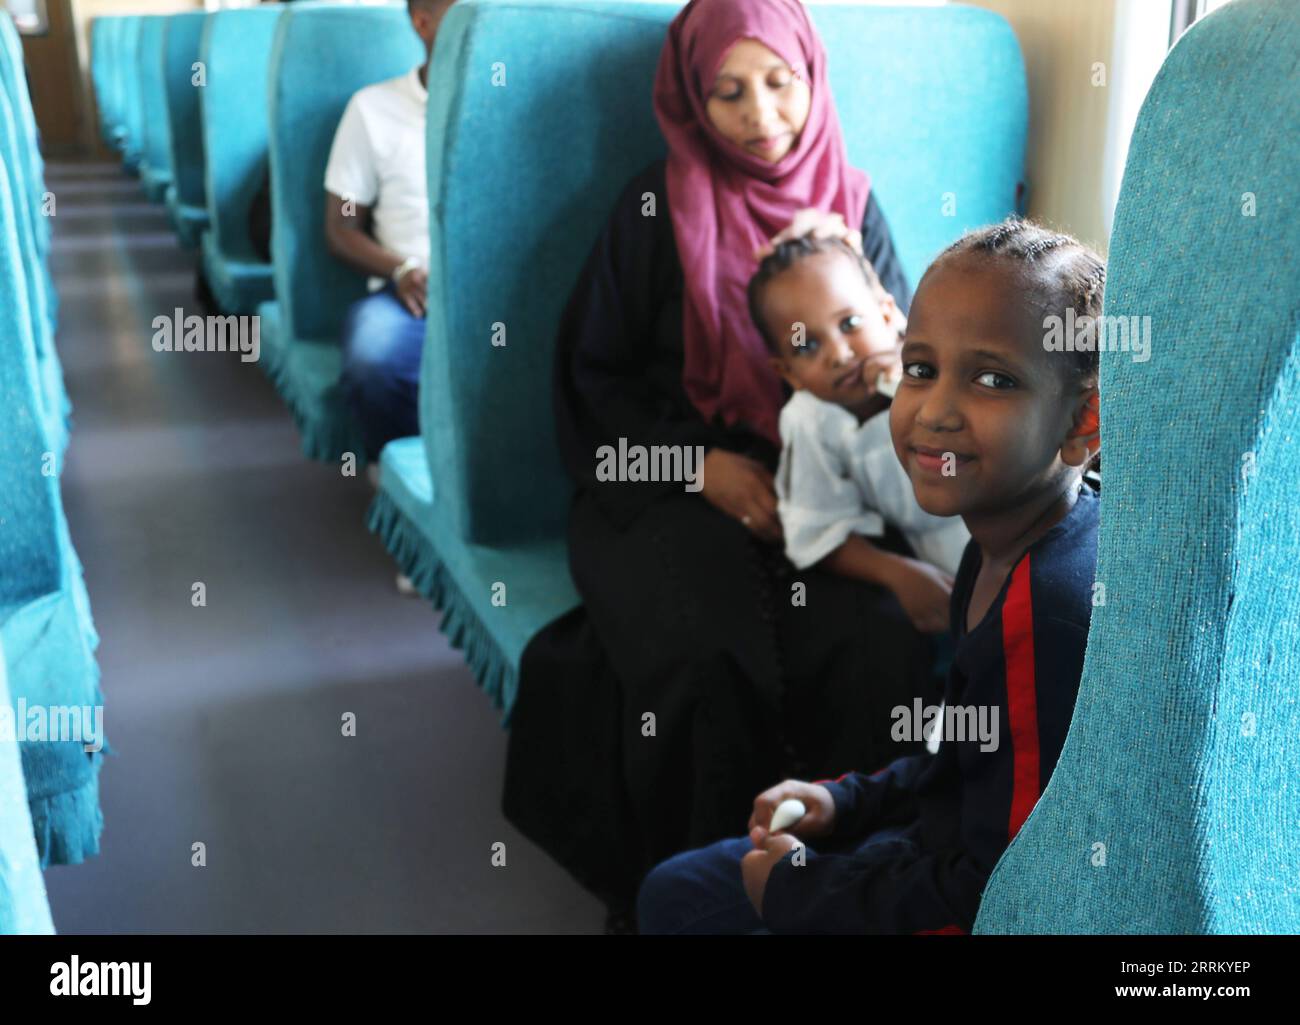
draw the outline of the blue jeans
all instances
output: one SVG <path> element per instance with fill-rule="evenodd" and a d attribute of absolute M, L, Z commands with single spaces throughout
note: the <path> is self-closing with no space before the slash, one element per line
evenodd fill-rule
<path fill-rule="evenodd" d="M 719 841 L 709 846 L 680 853 L 657 865 L 646 877 L 641 886 L 637 903 L 638 931 L 644 935 L 769 934 L 745 893 L 740 865 L 741 858 L 755 848 L 747 836 Z M 898 837 L 904 833 L 903 828 L 884 828 L 848 844 L 825 844 L 824 850 L 861 849 L 877 842 Z"/>
<path fill-rule="evenodd" d="M 346 316 L 342 333 L 344 364 L 340 382 L 341 394 L 360 426 L 368 460 L 375 460 L 389 440 L 419 434 L 418 397 L 420 370 L 426 321 L 409 313 L 389 286 L 354 303 Z"/>

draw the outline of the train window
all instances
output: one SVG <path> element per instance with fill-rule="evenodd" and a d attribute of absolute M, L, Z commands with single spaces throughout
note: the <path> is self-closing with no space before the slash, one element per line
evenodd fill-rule
<path fill-rule="evenodd" d="M 7 0 L 7 7 L 21 35 L 42 35 L 47 33 L 49 27 L 46 0 Z"/>
<path fill-rule="evenodd" d="M 1231 0 L 1174 0 L 1170 30 L 1170 47 L 1186 29 L 1196 20 L 1225 5 Z"/>

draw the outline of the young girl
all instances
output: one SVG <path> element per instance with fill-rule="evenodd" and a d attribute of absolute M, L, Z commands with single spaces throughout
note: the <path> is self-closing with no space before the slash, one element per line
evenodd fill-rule
<path fill-rule="evenodd" d="M 889 587 L 919 630 L 946 633 L 951 583 L 970 535 L 959 517 L 933 517 L 918 505 L 906 472 L 894 454 L 889 427 L 890 397 L 873 387 L 895 359 L 904 320 L 891 295 L 886 292 L 868 261 L 841 239 L 800 238 L 781 244 L 761 265 L 749 284 L 749 311 L 769 347 L 773 367 L 794 391 L 780 414 L 781 458 L 775 480 L 787 558 L 800 570 L 819 563 L 833 572 Z M 900 529 L 918 558 L 886 552 L 864 540 L 883 535 L 886 523 Z"/>
<path fill-rule="evenodd" d="M 1032 810 L 1056 763 L 1070 723 L 1084 658 L 1095 574 L 1099 497 L 1081 477 L 1099 449 L 1097 351 L 1054 352 L 1045 346 L 1045 318 L 1073 309 L 1078 317 L 1099 315 L 1105 274 L 1101 258 L 1074 239 L 1022 221 L 1011 221 L 969 234 L 939 256 L 917 288 L 902 354 L 904 373 L 889 415 L 893 445 L 923 510 L 938 516 L 960 515 L 972 534 L 952 592 L 951 615 L 957 649 L 947 681 L 939 751 L 901 758 L 871 776 L 851 772 L 831 783 L 783 782 L 757 796 L 748 835 L 676 856 L 653 870 L 638 899 L 641 928 L 651 932 L 966 932 L 973 925 L 983 887 L 996 861 Z M 802 802 L 807 812 L 785 832 L 769 833 L 774 809 L 790 797 Z M 993 730 L 972 735 L 971 724 L 988 720 Z"/>

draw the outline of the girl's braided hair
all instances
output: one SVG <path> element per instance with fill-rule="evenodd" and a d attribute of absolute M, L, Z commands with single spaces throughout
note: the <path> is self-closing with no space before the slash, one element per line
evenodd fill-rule
<path fill-rule="evenodd" d="M 1102 312 L 1106 273 L 1105 263 L 1095 251 L 1069 234 L 1055 232 L 1030 220 L 1013 218 L 969 232 L 942 252 L 934 264 L 959 254 L 978 253 L 994 254 L 1020 263 L 1033 286 L 1045 314 L 1063 316 L 1067 308 L 1073 308 L 1076 317 L 1098 318 Z M 1081 380 L 1095 379 L 1099 370 L 1098 352 L 1095 348 L 1062 354 L 1072 357 L 1074 371 Z"/>

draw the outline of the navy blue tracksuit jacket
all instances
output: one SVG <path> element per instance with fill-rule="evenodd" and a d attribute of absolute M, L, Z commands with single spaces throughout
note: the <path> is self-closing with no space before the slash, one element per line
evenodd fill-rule
<path fill-rule="evenodd" d="M 968 544 L 954 582 L 950 617 L 957 648 L 945 688 L 945 707 L 975 709 L 982 705 L 998 717 L 997 749 L 983 752 L 977 736 L 955 741 L 944 736 L 937 753 L 904 757 L 872 775 L 852 773 L 826 784 L 836 805 L 835 834 L 822 846 L 838 848 L 855 839 L 842 853 L 818 853 L 810 846 L 803 866 L 793 864 L 793 852 L 773 868 L 764 897 L 763 920 L 775 932 L 856 933 L 969 933 L 991 869 L 1032 810 L 1057 761 L 1069 727 L 1083 665 L 1093 595 L 1100 496 L 1083 483 L 1074 508 L 1020 558 L 985 617 L 969 633 L 965 628 L 970 595 L 982 560 L 976 543 Z M 886 827 L 902 828 L 902 836 L 873 843 L 869 834 Z"/>

